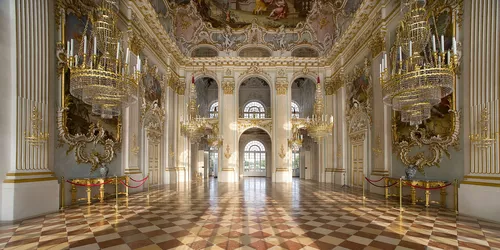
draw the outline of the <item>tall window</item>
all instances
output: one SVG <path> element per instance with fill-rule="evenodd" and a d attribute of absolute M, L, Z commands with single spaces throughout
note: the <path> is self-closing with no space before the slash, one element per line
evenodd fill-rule
<path fill-rule="evenodd" d="M 299 118 L 299 114 L 300 112 L 298 104 L 296 102 L 292 101 L 291 104 L 291 118 Z"/>
<path fill-rule="evenodd" d="M 213 103 L 212 104 L 209 109 L 209 118 L 217 118 L 218 116 L 218 101 L 217 101 Z"/>
<path fill-rule="evenodd" d="M 259 141 L 251 141 L 245 146 L 244 151 L 244 171 L 247 172 L 265 172 L 266 170 L 266 154 L 264 145 Z"/>
<path fill-rule="evenodd" d="M 244 108 L 244 118 L 265 118 L 265 109 L 263 105 L 259 102 L 255 101 L 250 101 Z"/>

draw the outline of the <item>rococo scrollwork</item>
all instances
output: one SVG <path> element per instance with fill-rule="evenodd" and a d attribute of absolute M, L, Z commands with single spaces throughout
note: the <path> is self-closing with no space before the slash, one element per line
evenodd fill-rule
<path fill-rule="evenodd" d="M 74 135 L 70 134 L 66 125 L 66 112 L 68 108 L 63 108 L 58 111 L 58 127 L 60 140 L 69 145 L 68 153 L 75 149 L 75 158 L 77 163 L 87 163 L 91 165 L 91 172 L 95 171 L 101 164 L 109 163 L 113 160 L 115 153 L 115 144 L 119 144 L 121 141 L 118 136 L 118 141 L 116 142 L 111 139 L 105 139 L 106 133 L 100 122 L 95 123 L 91 123 L 87 133 L 85 134 L 78 133 Z M 94 148 L 89 154 L 86 150 L 88 144 L 94 144 Z M 102 152 L 99 152 L 95 146 L 98 144 L 102 145 Z"/>
<path fill-rule="evenodd" d="M 460 117 L 460 112 L 456 111 L 450 110 L 453 120 L 452 128 L 449 135 L 445 136 L 437 135 L 433 136 L 429 136 L 429 131 L 425 128 L 416 128 L 410 131 L 410 136 L 411 140 L 408 141 L 404 140 L 398 142 L 397 131 L 392 131 L 395 134 L 394 149 L 401 159 L 404 164 L 408 166 L 413 165 L 417 166 L 418 170 L 423 173 L 425 167 L 438 166 L 438 168 L 444 154 L 450 159 L 450 155 L 448 148 L 452 146 L 458 149 L 459 143 Z M 429 154 L 425 154 L 424 152 L 419 152 L 412 156 L 410 154 L 415 146 L 420 148 L 425 147 L 428 149 Z M 396 123 L 393 121 L 393 129 L 396 130 Z"/>

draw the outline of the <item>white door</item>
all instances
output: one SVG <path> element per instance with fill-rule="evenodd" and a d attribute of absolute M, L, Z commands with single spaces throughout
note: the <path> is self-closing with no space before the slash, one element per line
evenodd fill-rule
<path fill-rule="evenodd" d="M 160 173 L 159 168 L 160 164 L 160 160 L 159 143 L 149 142 L 148 147 L 148 151 L 149 159 L 148 163 L 149 173 L 149 177 L 150 185 L 157 185 L 161 183 L 160 180 Z"/>
<path fill-rule="evenodd" d="M 363 175 L 364 157 L 363 142 L 355 142 L 352 146 L 352 177 L 352 185 L 355 186 L 362 186 L 363 179 Z"/>

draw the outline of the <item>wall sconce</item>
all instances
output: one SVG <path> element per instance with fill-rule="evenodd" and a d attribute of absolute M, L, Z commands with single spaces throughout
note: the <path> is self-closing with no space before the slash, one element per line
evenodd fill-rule
<path fill-rule="evenodd" d="M 230 151 L 230 147 L 231 146 L 227 145 L 224 155 L 226 159 L 229 159 L 231 157 L 232 153 Z"/>
<path fill-rule="evenodd" d="M 281 159 L 283 159 L 286 155 L 286 153 L 283 145 L 282 143 L 280 150 L 279 154 L 278 154 Z"/>
<path fill-rule="evenodd" d="M 132 139 L 132 145 L 131 149 L 130 149 L 133 154 L 136 155 L 138 154 L 140 148 L 137 144 L 137 141 L 136 134 L 133 134 Z"/>
<path fill-rule="evenodd" d="M 375 147 L 372 148 L 372 150 L 376 157 L 380 156 L 383 152 L 381 143 L 381 139 L 380 136 L 377 136 L 375 144 Z"/>
<path fill-rule="evenodd" d="M 488 134 L 489 128 L 490 114 L 489 110 L 486 107 L 482 109 L 480 121 L 478 123 L 480 127 L 481 132 L 476 134 L 471 134 L 470 133 L 469 138 L 472 144 L 477 147 L 482 149 L 486 149 L 492 146 L 496 141 L 497 140 L 496 135 L 499 132 Z"/>
<path fill-rule="evenodd" d="M 41 118 L 37 107 L 35 105 L 32 110 L 31 117 L 31 134 L 29 130 L 24 132 L 25 140 L 31 145 L 37 147 L 41 145 L 42 144 L 47 142 L 49 137 L 49 133 L 46 133 L 42 132 L 40 128 L 42 124 L 42 118 Z"/>

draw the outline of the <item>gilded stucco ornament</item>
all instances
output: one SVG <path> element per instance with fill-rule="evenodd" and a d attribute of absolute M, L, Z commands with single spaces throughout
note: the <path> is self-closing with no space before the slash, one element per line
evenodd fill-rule
<path fill-rule="evenodd" d="M 195 79 L 197 79 L 201 77 L 209 77 L 215 80 L 217 80 L 217 74 L 213 71 L 206 68 L 204 64 L 200 70 L 194 71 L 193 76 L 194 74 Z"/>
<path fill-rule="evenodd" d="M 149 140 L 156 143 L 160 143 L 162 135 L 163 128 L 163 124 L 165 117 L 165 110 L 159 107 L 157 99 L 151 103 L 144 102 L 142 105 L 142 109 L 144 112 L 141 117 L 141 120 L 147 136 Z"/>
<path fill-rule="evenodd" d="M 224 83 L 222 85 L 223 90 L 224 94 L 228 94 L 227 95 L 235 93 L 234 92 L 235 86 L 234 81 L 224 81 Z"/>
<path fill-rule="evenodd" d="M 429 136 L 428 131 L 424 128 L 413 129 L 410 133 L 410 141 L 398 141 L 397 132 L 392 131 L 396 134 L 394 144 L 394 149 L 401 159 L 404 164 L 408 166 L 413 165 L 417 166 L 418 170 L 423 173 L 425 167 L 438 166 L 438 168 L 444 154 L 449 158 L 451 157 L 448 148 L 452 146 L 458 149 L 459 143 L 460 117 L 460 112 L 452 110 L 449 110 L 453 116 L 453 124 L 449 136 L 443 136 L 439 135 L 435 136 Z M 415 155 L 411 156 L 410 153 L 414 147 L 423 148 L 421 147 L 426 147 L 429 153 L 419 152 Z M 396 129 L 395 122 L 393 120 L 393 129 Z"/>
<path fill-rule="evenodd" d="M 134 53 L 135 55 L 139 55 L 142 51 L 145 45 L 144 41 L 141 38 L 136 32 L 132 32 L 132 34 L 129 38 L 129 47 L 133 54 Z"/>
<path fill-rule="evenodd" d="M 370 110 L 367 108 L 366 104 L 360 103 L 354 99 L 354 103 L 352 108 L 348 110 L 346 117 L 347 122 L 348 126 L 348 132 L 349 134 L 353 134 L 359 132 L 363 132 L 369 129 L 371 125 L 372 121 L 370 114 Z"/>
<path fill-rule="evenodd" d="M 239 137 L 245 131 L 250 128 L 258 128 L 262 129 L 268 133 L 270 135 L 271 135 L 272 127 L 272 119 L 268 118 L 260 119 L 252 119 L 248 118 L 248 119 L 243 118 L 239 118 L 237 122 L 237 125 Z"/>
<path fill-rule="evenodd" d="M 350 102 L 346 107 L 348 113 L 351 106 L 355 104 L 355 100 L 360 106 L 364 106 L 368 114 L 370 114 L 372 108 L 373 88 L 371 74 L 371 64 L 367 57 L 365 58 L 364 63 L 360 65 L 356 65 L 351 73 L 344 78 L 345 82 L 346 89 L 347 101 Z M 355 81 L 364 81 L 366 85 L 360 86 L 362 85 L 356 86 Z M 362 93 L 365 99 L 361 101 L 360 90 Z"/>
<path fill-rule="evenodd" d="M 385 42 L 385 37 L 386 31 L 383 29 L 380 30 L 373 33 L 370 41 L 370 45 L 371 55 L 373 59 L 383 51 L 385 50 L 386 43 Z"/>
<path fill-rule="evenodd" d="M 271 79 L 272 79 L 270 75 L 260 67 L 259 66 L 258 64 L 254 63 L 250 66 L 250 67 L 239 75 L 239 81 L 241 82 L 245 79 L 252 76 L 256 76 L 261 77 L 269 83 L 273 82 L 272 81 Z"/>
<path fill-rule="evenodd" d="M 276 89 L 277 95 L 286 95 L 288 87 L 288 84 L 286 83 L 277 83 L 276 85 Z"/>

